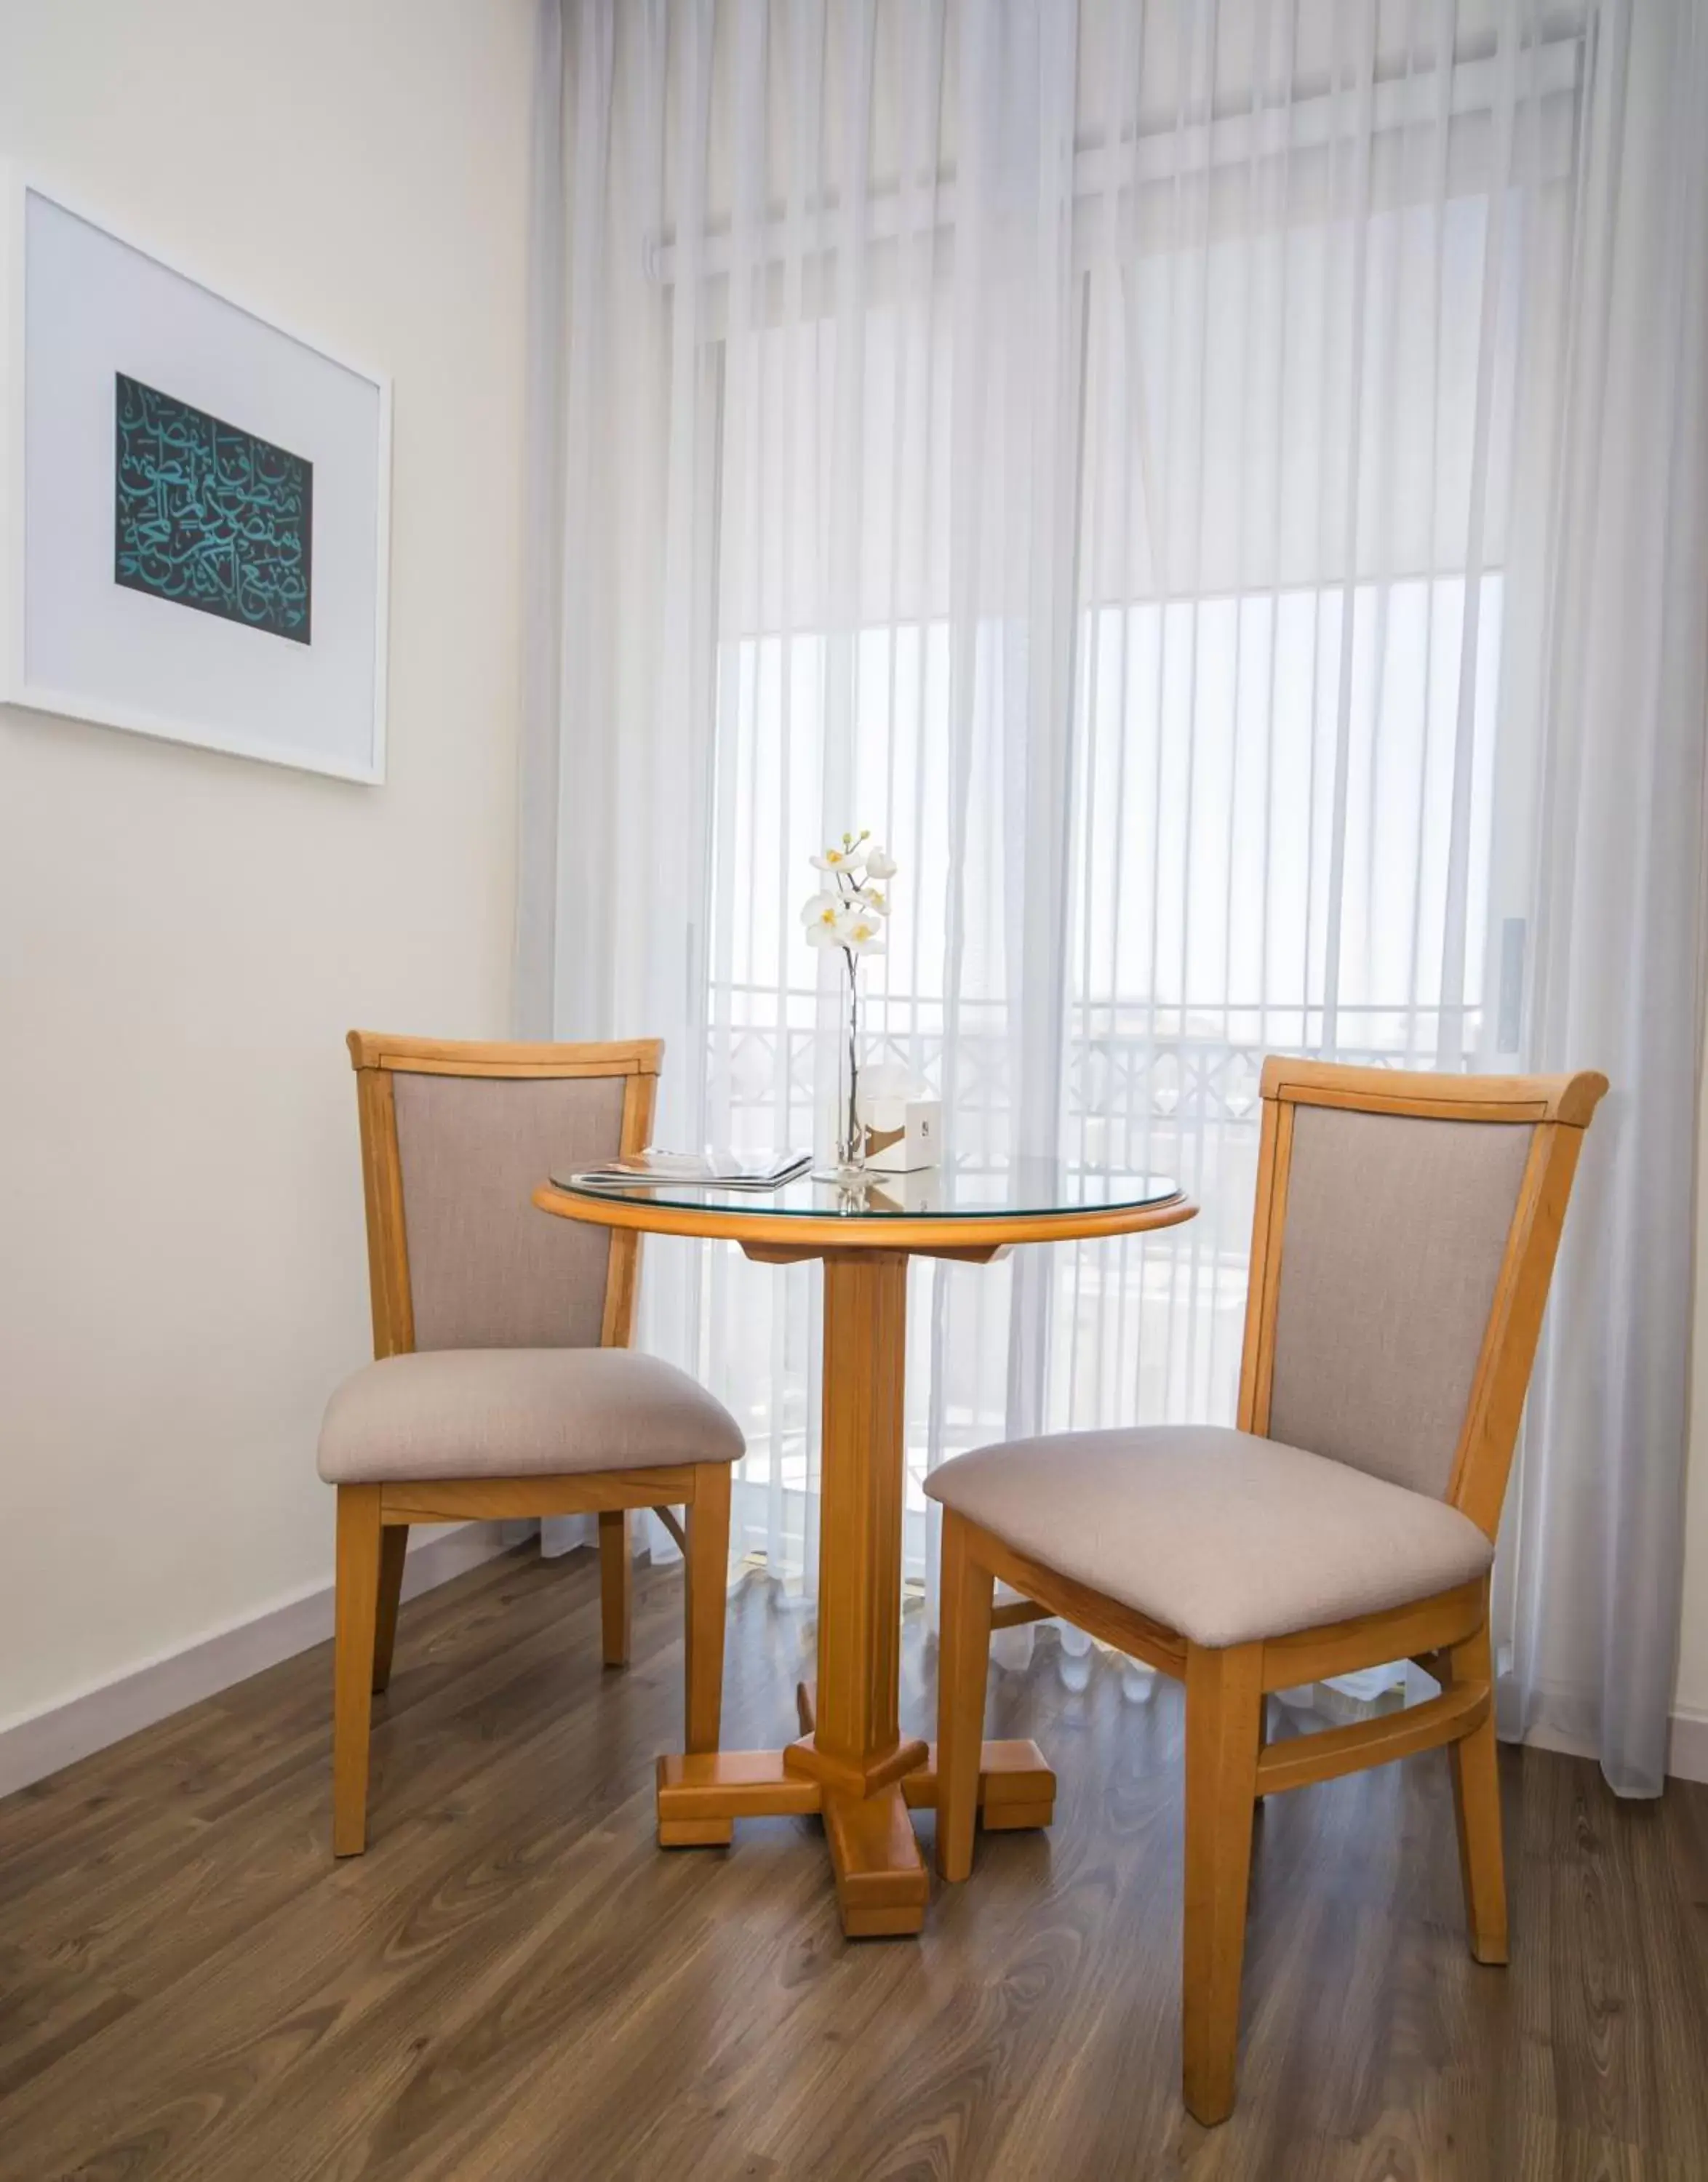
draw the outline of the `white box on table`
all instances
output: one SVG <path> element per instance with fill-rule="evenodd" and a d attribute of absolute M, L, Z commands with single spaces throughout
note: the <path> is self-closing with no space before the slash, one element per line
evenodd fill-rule
<path fill-rule="evenodd" d="M 865 1132 L 865 1164 L 868 1169 L 881 1173 L 906 1173 L 934 1167 L 939 1162 L 941 1133 L 941 1102 L 929 1099 L 892 1097 L 879 1094 L 860 1100 L 860 1118 Z"/>

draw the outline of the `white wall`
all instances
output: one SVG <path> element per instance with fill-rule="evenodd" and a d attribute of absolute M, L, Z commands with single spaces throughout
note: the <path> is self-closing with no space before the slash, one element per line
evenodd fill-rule
<path fill-rule="evenodd" d="M 330 1580 L 331 1504 L 313 1469 L 318 1415 L 332 1385 L 370 1354 L 353 1083 L 341 1039 L 352 1024 L 458 1035 L 501 1035 L 507 1027 L 512 936 L 531 0 L 0 0 L 0 152 L 302 329 L 395 376 L 390 779 L 367 789 L 60 720 L 0 711 L 0 1725 Z"/>

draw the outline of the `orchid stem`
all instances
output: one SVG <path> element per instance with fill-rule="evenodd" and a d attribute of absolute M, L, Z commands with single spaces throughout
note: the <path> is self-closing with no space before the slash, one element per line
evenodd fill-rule
<path fill-rule="evenodd" d="M 852 949 L 843 949 L 848 972 L 848 1105 L 845 1121 L 845 1165 L 852 1166 L 858 1163 L 859 1144 L 859 1127 L 857 1114 L 857 1063 L 858 995 L 857 961 Z"/>

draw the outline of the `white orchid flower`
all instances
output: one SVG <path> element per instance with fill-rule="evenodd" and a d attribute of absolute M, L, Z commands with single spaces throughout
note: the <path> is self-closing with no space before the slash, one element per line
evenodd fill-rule
<path fill-rule="evenodd" d="M 835 941 L 854 955 L 884 953 L 887 942 L 881 915 L 862 903 L 851 903 L 841 919 Z"/>
<path fill-rule="evenodd" d="M 799 913 L 809 944 L 818 948 L 835 946 L 846 950 L 851 962 L 859 955 L 885 951 L 884 921 L 890 914 L 891 904 L 887 887 L 872 882 L 888 880 L 898 869 L 895 860 L 881 849 L 869 850 L 870 831 L 865 828 L 857 834 L 849 832 L 809 861 L 824 876 L 818 890 L 806 901 Z"/>
<path fill-rule="evenodd" d="M 801 917 L 808 944 L 815 947 L 842 944 L 840 928 L 846 905 L 846 897 L 828 894 L 820 894 L 808 901 L 802 909 Z"/>

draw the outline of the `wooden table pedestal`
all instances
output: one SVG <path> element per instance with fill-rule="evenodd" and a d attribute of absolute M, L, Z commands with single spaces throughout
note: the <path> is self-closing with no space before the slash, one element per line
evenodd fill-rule
<path fill-rule="evenodd" d="M 843 1928 L 851 1938 L 917 1934 L 923 1924 L 930 1885 L 908 1813 L 936 1803 L 934 1747 L 900 1734 L 898 1710 L 904 1458 L 903 1409 L 907 1252 L 866 1249 L 790 1249 L 748 1243 L 749 1255 L 779 1262 L 814 1254 L 824 1259 L 824 1412 L 817 1684 L 799 1686 L 800 1738 L 782 1750 L 668 1755 L 658 1759 L 657 1802 L 660 1845 L 677 1848 L 729 1844 L 735 1819 L 762 1815 L 821 1815 L 832 1861 Z M 985 1742 L 979 1793 L 981 1823 L 993 1830 L 1048 1825 L 1053 1813 L 1056 1778 L 1031 1741 Z M 995 1248 L 951 1254 L 987 1260 Z"/>

